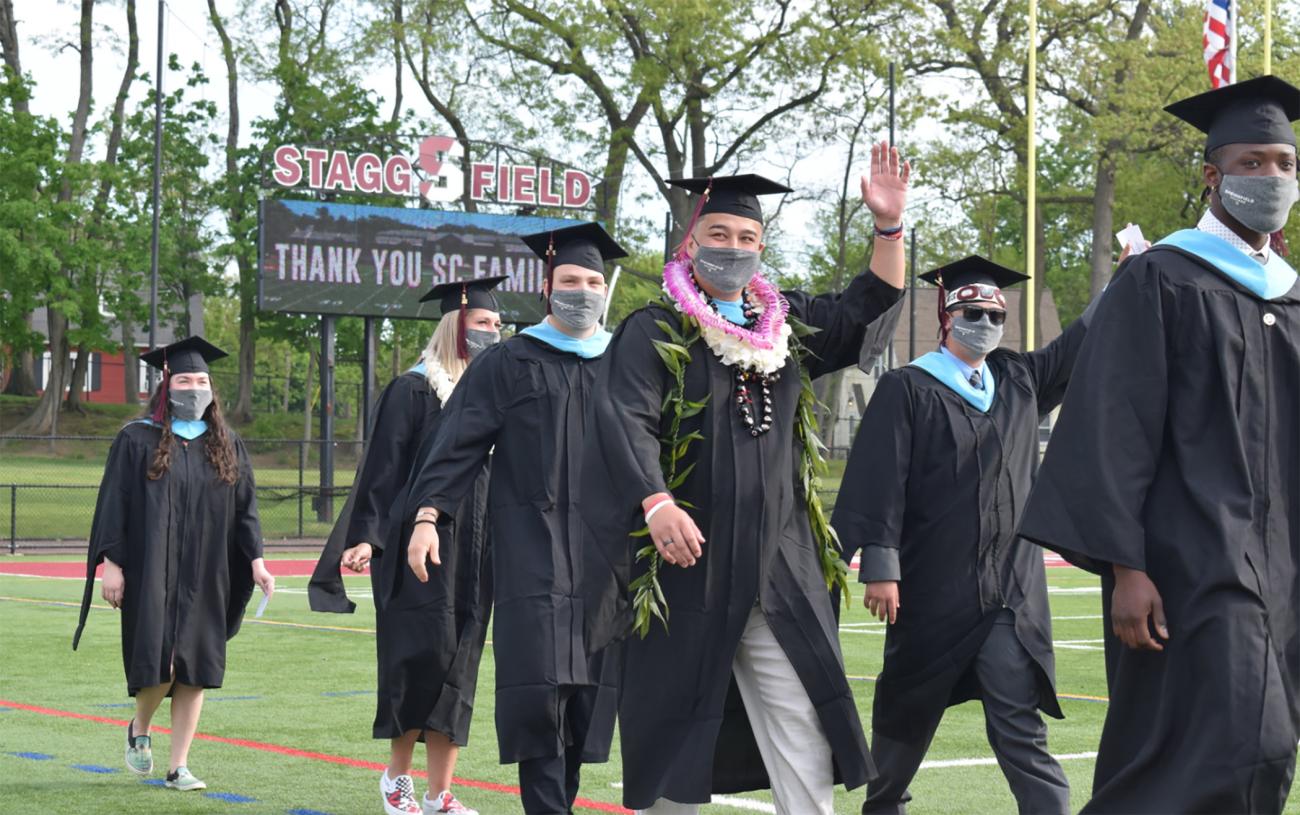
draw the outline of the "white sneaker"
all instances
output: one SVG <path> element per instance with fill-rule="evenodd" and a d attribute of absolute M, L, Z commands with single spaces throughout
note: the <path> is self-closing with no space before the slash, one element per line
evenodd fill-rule
<path fill-rule="evenodd" d="M 427 795 L 423 799 L 423 815 L 479 815 L 478 811 L 465 806 L 447 789 L 431 800 Z"/>
<path fill-rule="evenodd" d="M 414 796 L 414 786 L 412 776 L 405 774 L 390 780 L 387 769 L 381 774 L 380 789 L 383 800 L 385 812 L 389 815 L 422 815 L 420 806 Z"/>

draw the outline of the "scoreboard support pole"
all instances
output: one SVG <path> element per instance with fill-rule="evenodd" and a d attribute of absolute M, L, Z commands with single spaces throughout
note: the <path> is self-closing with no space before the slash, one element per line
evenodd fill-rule
<path fill-rule="evenodd" d="M 363 337 L 362 376 L 361 410 L 363 441 L 368 443 L 370 438 L 372 413 L 373 408 L 377 341 L 376 318 L 366 316 L 364 320 Z"/>
<path fill-rule="evenodd" d="M 318 521 L 328 523 L 333 521 L 334 454 L 334 428 L 335 318 L 331 315 L 321 315 L 320 332 L 321 345 L 320 364 L 320 409 L 319 502 L 317 508 Z"/>

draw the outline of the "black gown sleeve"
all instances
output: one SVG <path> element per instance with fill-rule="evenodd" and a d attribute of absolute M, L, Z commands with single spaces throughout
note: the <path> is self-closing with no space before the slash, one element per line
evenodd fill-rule
<path fill-rule="evenodd" d="M 911 390 L 901 373 L 891 372 L 882 376 L 865 411 L 846 466 L 842 487 L 833 516 L 833 524 L 841 541 L 845 558 L 850 559 L 855 551 L 862 550 L 859 582 L 900 579 L 899 558 L 910 468 L 914 414 L 914 402 Z"/>
<path fill-rule="evenodd" d="M 146 476 L 140 447 L 132 438 L 129 426 L 118 433 L 110 449 L 98 494 L 89 540 L 86 580 L 78 624 L 73 639 L 73 650 L 77 648 L 86 621 L 93 596 L 96 568 L 106 558 L 126 569 L 128 555 L 128 525 L 132 494 L 138 481 Z"/>
<path fill-rule="evenodd" d="M 896 320 L 900 311 L 890 311 L 903 297 L 903 290 L 894 288 L 869 271 L 854 278 L 842 293 L 813 296 L 803 292 L 791 291 L 783 293 L 790 305 L 790 314 L 806 324 L 819 330 L 801 341 L 810 353 L 805 363 L 812 379 L 858 363 L 869 326 L 888 313 Z"/>
<path fill-rule="evenodd" d="M 1077 565 L 1097 572 L 1114 564 L 1146 570 L 1143 505 L 1161 455 L 1167 402 L 1168 365 L 1162 290 L 1157 268 L 1140 255 L 1113 281 L 1097 309 L 1075 365 L 1071 385 L 1019 529 L 1023 537 L 1058 552 Z"/>
<path fill-rule="evenodd" d="M 257 504 L 256 488 L 252 465 L 243 442 L 238 436 L 234 436 L 233 441 L 236 453 L 239 472 L 239 477 L 235 485 L 235 514 L 232 535 L 233 542 L 240 553 L 250 562 L 263 556 L 263 541 Z"/>
<path fill-rule="evenodd" d="M 638 510 L 642 500 L 655 493 L 669 492 L 660 463 L 659 435 L 663 400 L 669 386 L 669 374 L 654 345 L 655 341 L 667 341 L 667 336 L 655 323 L 656 319 L 675 321 L 675 317 L 660 309 L 647 309 L 630 316 L 620 326 L 607 351 L 596 391 L 604 396 L 595 401 L 594 439 L 588 448 L 595 470 L 608 478 L 606 489 L 616 492 L 615 502 L 621 512 Z"/>
<path fill-rule="evenodd" d="M 630 540 L 629 535 L 643 525 L 641 501 L 649 495 L 669 491 L 660 464 L 660 421 L 663 398 L 669 387 L 669 375 L 652 342 L 668 338 L 655 322 L 663 319 L 676 327 L 677 316 L 652 306 L 627 317 L 616 331 L 603 358 L 603 367 L 597 381 L 582 467 L 584 499 L 580 508 L 584 525 L 582 592 L 588 613 L 583 617 L 588 651 L 592 654 L 626 635 L 632 622 L 629 588 L 634 564 L 634 552 L 649 539 Z M 689 400 L 703 396 L 687 392 Z"/>
<path fill-rule="evenodd" d="M 417 393 L 410 376 L 399 376 L 386 388 L 377 405 L 371 437 L 356 482 L 348 527 L 344 544 L 345 549 L 364 542 L 369 543 L 377 556 L 384 547 L 383 523 L 394 499 L 405 485 L 410 473 L 402 464 L 412 459 L 409 448 L 416 445 L 421 419 L 426 410 L 424 399 L 433 396 Z"/>
<path fill-rule="evenodd" d="M 1059 406 L 1065 394 L 1077 358 L 1087 332 L 1087 322 L 1081 318 L 1075 320 L 1062 334 L 1042 349 L 1022 354 L 1022 359 L 1028 368 L 1033 381 L 1037 398 L 1039 417 L 1044 416 Z"/>
<path fill-rule="evenodd" d="M 412 483 L 404 513 L 404 520 L 412 520 L 418 508 L 432 506 L 444 515 L 454 517 L 457 508 L 473 488 L 478 475 L 486 464 L 508 412 L 519 397 L 517 390 L 520 384 L 512 374 L 511 356 L 506 343 L 499 343 L 482 352 L 466 370 L 442 412 L 434 443 L 423 460 L 413 463 L 411 475 Z"/>

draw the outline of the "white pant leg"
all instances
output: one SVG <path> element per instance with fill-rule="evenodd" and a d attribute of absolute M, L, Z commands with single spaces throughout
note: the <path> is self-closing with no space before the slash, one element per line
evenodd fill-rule
<path fill-rule="evenodd" d="M 812 704 L 790 661 L 773 634 L 760 608 L 752 610 L 733 665 L 733 672 L 771 783 L 777 815 L 833 815 L 833 763 L 830 747 Z"/>
<path fill-rule="evenodd" d="M 656 801 L 649 809 L 637 811 L 637 815 L 698 815 L 700 804 L 681 804 L 662 797 Z"/>

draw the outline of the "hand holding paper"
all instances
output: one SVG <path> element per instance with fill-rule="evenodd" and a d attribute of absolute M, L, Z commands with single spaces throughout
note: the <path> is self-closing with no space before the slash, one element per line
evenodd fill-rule
<path fill-rule="evenodd" d="M 1129 256 L 1142 253 L 1152 245 L 1144 239 L 1140 226 L 1130 223 L 1115 236 L 1123 249 L 1120 258 L 1121 262 Z"/>

